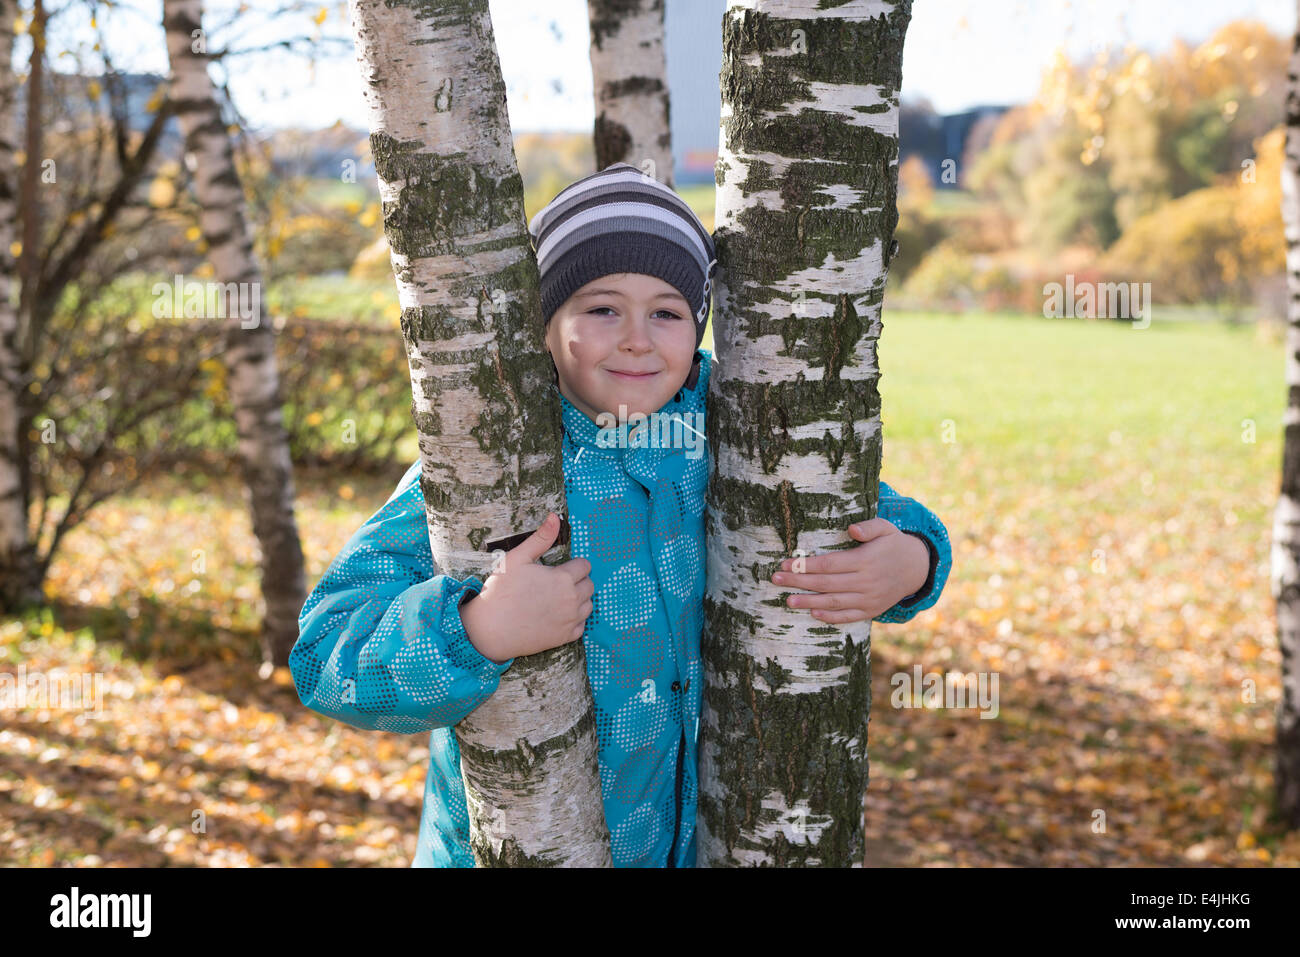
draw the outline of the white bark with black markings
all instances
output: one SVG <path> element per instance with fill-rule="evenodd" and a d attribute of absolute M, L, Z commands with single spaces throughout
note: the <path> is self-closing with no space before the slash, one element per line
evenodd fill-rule
<path fill-rule="evenodd" d="M 862 866 L 870 693 L 869 621 L 831 626 L 786 605 L 787 590 L 769 581 L 783 559 L 854 546 L 846 526 L 875 516 L 882 449 L 876 342 L 881 332 L 881 306 L 897 212 L 898 103 L 903 42 L 911 1 L 855 0 L 830 6 L 815 0 L 732 0 L 723 21 L 722 107 L 715 233 L 719 256 L 713 324 L 717 362 L 710 381 L 708 430 L 713 462 L 706 515 L 708 575 L 703 652 L 707 682 L 700 728 L 699 865 Z"/>
<path fill-rule="evenodd" d="M 528 234 L 502 79 L 487 0 L 349 0 L 353 31 L 370 119 L 371 143 L 402 312 L 433 557 L 440 572 L 462 580 L 472 574 L 485 578 L 493 561 L 485 544 L 537 528 L 550 511 L 566 515 L 560 437 L 560 405 L 551 385 L 551 364 L 544 347 L 537 265 Z M 594 713 L 581 640 L 517 660 L 502 676 L 496 692 L 456 727 L 470 820 L 470 843 L 479 866 L 611 866 L 612 858 L 601 798 Z M 567 560 L 567 548 L 558 544 L 542 557 L 547 565 Z"/>
<path fill-rule="evenodd" d="M 0 606 L 7 608 L 41 600 L 42 594 L 22 582 L 29 578 L 23 566 L 32 560 L 27 524 L 27 512 L 20 461 L 21 446 L 19 431 L 23 426 L 20 399 L 23 373 L 18 334 L 19 316 L 12 299 L 16 262 L 11 248 L 18 236 L 17 176 L 16 167 L 16 116 L 18 85 L 12 63 L 14 22 L 18 15 L 17 0 L 0 0 L 0 580 L 4 582 Z"/>

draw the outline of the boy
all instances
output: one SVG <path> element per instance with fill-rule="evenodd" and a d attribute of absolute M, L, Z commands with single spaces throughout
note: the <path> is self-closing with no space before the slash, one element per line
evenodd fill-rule
<path fill-rule="evenodd" d="M 560 526 L 556 515 L 506 556 L 506 566 L 525 572 L 459 580 L 434 574 L 417 460 L 386 504 L 360 528 L 326 571 L 304 605 L 290 667 L 303 705 L 356 727 L 405 733 L 430 731 L 430 761 L 414 866 L 473 866 L 455 725 L 491 695 L 513 658 L 583 638 L 596 716 L 602 798 L 615 866 L 694 867 L 698 719 L 703 689 L 700 649 L 705 572 L 703 512 L 709 458 L 698 441 L 638 442 L 625 420 L 640 412 L 700 433 L 712 358 L 701 346 L 715 247 L 696 216 L 674 191 L 620 162 L 568 186 L 530 222 L 541 278 L 542 310 L 562 408 L 564 474 L 573 559 L 555 568 L 532 563 L 551 546 Z M 838 582 L 832 593 L 791 595 L 789 602 L 828 622 L 907 620 L 936 602 L 948 576 L 952 556 L 944 526 L 929 510 L 881 482 L 877 525 L 849 533 L 865 542 L 841 553 L 832 569 L 808 559 L 807 575 L 782 573 L 788 588 Z"/>

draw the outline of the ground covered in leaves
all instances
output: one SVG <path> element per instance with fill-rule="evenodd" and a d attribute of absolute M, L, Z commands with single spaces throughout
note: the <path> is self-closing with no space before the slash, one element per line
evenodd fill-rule
<path fill-rule="evenodd" d="M 1123 323 L 889 316 L 880 355 L 885 443 L 883 478 L 940 515 L 953 541 L 954 571 L 939 603 L 907 623 L 873 626 L 867 865 L 1139 865 L 1298 866 L 1300 839 L 1269 818 L 1280 663 L 1269 577 L 1270 513 L 1277 494 L 1284 390 L 1280 346 L 1247 330 L 1204 327 L 1133 329 Z M 101 711 L 0 709 L 0 864 L 61 866 L 408 865 L 414 853 L 428 738 L 357 731 L 303 709 L 286 670 L 258 677 L 254 628 L 259 614 L 255 548 L 238 484 L 176 477 L 102 507 L 67 539 L 47 586 L 50 610 L 0 623 L 0 671 L 102 675 Z M 299 476 L 298 518 L 312 584 L 354 529 L 391 494 L 400 472 L 378 479 Z M 996 717 L 980 718 L 980 708 L 899 707 L 894 686 L 918 666 L 923 674 L 959 671 L 997 679 Z"/>

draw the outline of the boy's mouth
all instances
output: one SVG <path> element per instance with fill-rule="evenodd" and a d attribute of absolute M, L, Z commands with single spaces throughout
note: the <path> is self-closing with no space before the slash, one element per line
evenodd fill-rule
<path fill-rule="evenodd" d="M 635 381 L 646 380 L 658 374 L 658 372 L 648 372 L 642 373 L 628 372 L 616 370 L 606 370 L 612 375 L 624 379 Z"/>

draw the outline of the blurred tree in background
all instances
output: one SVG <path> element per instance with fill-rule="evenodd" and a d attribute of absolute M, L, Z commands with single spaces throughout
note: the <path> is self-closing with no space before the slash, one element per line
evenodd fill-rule
<path fill-rule="evenodd" d="M 1068 271 L 1095 270 L 1099 280 L 1150 281 L 1155 300 L 1168 303 L 1222 303 L 1234 308 L 1275 289 L 1283 271 L 1279 184 L 1288 41 L 1256 21 L 1234 21 L 1194 48 L 1179 40 L 1158 56 L 1134 47 L 1102 51 L 1091 62 L 1073 63 L 1059 50 L 1032 102 L 1007 110 L 963 157 L 962 182 L 975 204 L 945 211 L 900 199 L 901 291 L 921 305 L 949 301 L 997 306 L 1011 302 L 1033 309 L 1034 289 Z"/>

